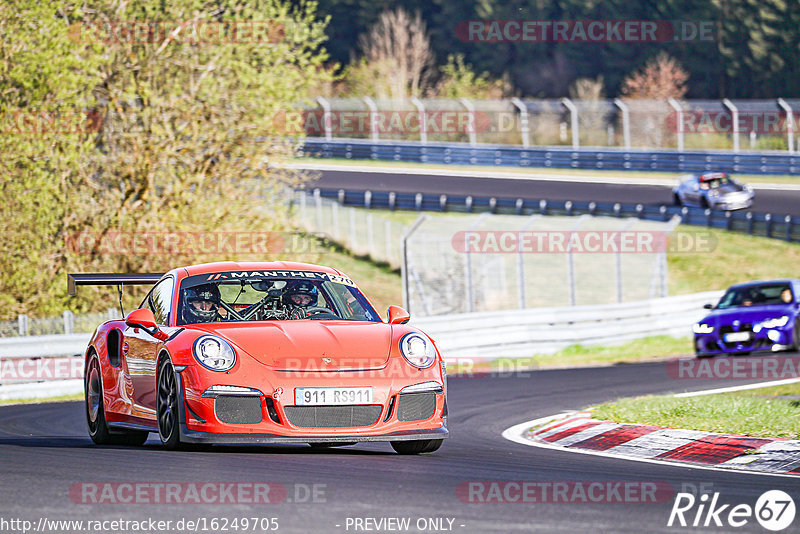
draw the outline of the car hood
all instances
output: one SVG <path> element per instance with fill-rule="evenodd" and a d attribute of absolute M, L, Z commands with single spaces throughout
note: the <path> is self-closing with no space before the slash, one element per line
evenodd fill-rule
<path fill-rule="evenodd" d="M 392 326 L 384 323 L 316 320 L 224 323 L 192 325 L 192 328 L 220 336 L 234 345 L 238 352 L 243 351 L 259 362 L 277 370 L 302 371 L 333 371 L 379 369 L 386 366 L 390 352 L 392 337 Z"/>
<path fill-rule="evenodd" d="M 721 186 L 717 189 L 720 195 L 724 195 L 733 193 L 737 193 L 743 191 L 744 189 L 742 185 L 733 183 L 735 184 L 728 184 Z"/>
<path fill-rule="evenodd" d="M 793 314 L 791 305 L 785 305 L 777 304 L 775 305 L 743 307 L 715 310 L 706 316 L 701 322 L 715 326 L 730 325 L 736 320 L 745 323 L 753 323 L 785 315 L 791 316 Z"/>

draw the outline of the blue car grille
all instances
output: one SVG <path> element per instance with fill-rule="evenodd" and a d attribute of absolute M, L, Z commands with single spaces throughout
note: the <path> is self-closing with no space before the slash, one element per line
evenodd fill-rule
<path fill-rule="evenodd" d="M 738 326 L 735 330 L 732 325 L 725 325 L 720 327 L 719 331 L 721 336 L 722 335 L 733 332 L 752 331 L 752 323 L 743 323 Z"/>

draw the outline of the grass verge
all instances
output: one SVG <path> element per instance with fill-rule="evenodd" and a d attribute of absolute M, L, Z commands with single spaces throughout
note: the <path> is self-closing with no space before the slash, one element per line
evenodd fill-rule
<path fill-rule="evenodd" d="M 764 437 L 800 439 L 800 383 L 787 385 L 696 397 L 680 398 L 669 396 L 649 396 L 619 399 L 599 406 L 595 409 L 593 416 L 598 419 L 627 423 L 647 424 L 665 427 Z"/>
<path fill-rule="evenodd" d="M 466 359 L 462 362 L 448 365 L 448 374 L 454 376 L 464 376 L 474 373 L 503 373 L 527 370 L 595 365 L 610 365 L 620 363 L 630 363 L 689 355 L 693 352 L 691 337 L 677 338 L 666 336 L 653 336 L 615 346 L 592 346 L 572 345 L 552 354 L 540 355 L 524 358 L 500 358 L 489 361 L 482 361 L 478 359 Z"/>
<path fill-rule="evenodd" d="M 64 402 L 81 400 L 85 399 L 83 393 L 78 394 L 41 398 L 25 399 L 14 399 L 0 400 L 0 405 L 29 404 L 37 404 L 55 402 Z"/>

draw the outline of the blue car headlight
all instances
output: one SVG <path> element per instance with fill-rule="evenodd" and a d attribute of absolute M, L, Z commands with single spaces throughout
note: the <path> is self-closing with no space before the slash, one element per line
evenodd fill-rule
<path fill-rule="evenodd" d="M 399 345 L 401 353 L 408 363 L 415 367 L 421 369 L 429 367 L 434 363 L 436 355 L 435 348 L 431 340 L 424 335 L 419 333 L 409 333 L 402 337 Z"/>
<path fill-rule="evenodd" d="M 773 328 L 777 328 L 785 326 L 789 320 L 789 316 L 781 316 L 781 317 L 769 319 L 761 322 L 760 325 L 761 327 L 766 329 Z"/>
<path fill-rule="evenodd" d="M 697 323 L 693 325 L 692 329 L 695 334 L 709 334 L 714 332 L 714 327 L 704 323 Z"/>
<path fill-rule="evenodd" d="M 197 339 L 194 344 L 192 351 L 195 358 L 200 364 L 209 369 L 215 371 L 225 371 L 232 368 L 236 360 L 236 355 L 234 349 L 223 339 L 219 337 L 211 335 L 204 335 Z"/>

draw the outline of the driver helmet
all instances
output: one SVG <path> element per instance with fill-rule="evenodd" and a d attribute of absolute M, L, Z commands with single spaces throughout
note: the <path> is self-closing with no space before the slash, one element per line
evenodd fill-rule
<path fill-rule="evenodd" d="M 316 303 L 318 299 L 318 290 L 310 281 L 290 281 L 284 291 L 284 300 L 286 304 L 297 307 L 305 308 Z"/>
<path fill-rule="evenodd" d="M 220 293 L 218 287 L 214 284 L 205 284 L 185 289 L 183 295 L 183 300 L 184 320 L 189 323 L 200 322 L 210 322 L 214 320 L 217 314 L 220 297 Z"/>

